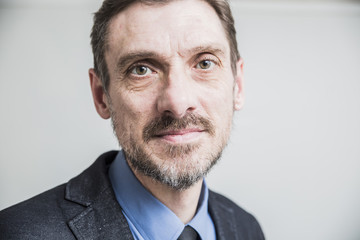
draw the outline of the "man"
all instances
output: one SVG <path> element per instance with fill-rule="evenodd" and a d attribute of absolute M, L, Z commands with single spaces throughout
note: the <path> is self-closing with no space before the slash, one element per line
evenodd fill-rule
<path fill-rule="evenodd" d="M 67 183 L 1 212 L 0 217 L 0 235 L 6 239 L 240 239 L 265 239 L 255 218 L 224 197 L 208 190 L 203 178 L 220 157 L 229 137 L 234 110 L 242 108 L 242 61 L 238 53 L 232 16 L 226 0 L 138 0 L 105 0 L 101 8 L 95 15 L 91 37 L 94 56 L 94 69 L 89 70 L 90 83 L 96 110 L 102 118 L 111 120 L 122 151 L 105 153 L 88 169 Z"/>

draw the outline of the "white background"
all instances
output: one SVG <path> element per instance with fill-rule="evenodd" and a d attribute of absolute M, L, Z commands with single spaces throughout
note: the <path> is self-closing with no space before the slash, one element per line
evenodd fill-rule
<path fill-rule="evenodd" d="M 247 2 L 232 2 L 238 33 L 239 49 L 245 61 L 245 87 L 246 101 L 244 109 L 235 116 L 232 138 L 222 160 L 209 175 L 208 183 L 212 189 L 224 194 L 255 215 L 261 224 L 268 240 L 360 240 L 360 6 L 358 2 L 327 1 Z M 48 1 L 2 0 L 0 6 L 0 210 L 68 180 L 79 173 L 92 163 L 99 154 L 108 150 L 118 148 L 109 123 L 98 117 L 93 106 L 87 73 L 88 68 L 92 66 L 92 58 L 89 35 L 92 23 L 92 14 L 99 6 L 101 1 Z"/>

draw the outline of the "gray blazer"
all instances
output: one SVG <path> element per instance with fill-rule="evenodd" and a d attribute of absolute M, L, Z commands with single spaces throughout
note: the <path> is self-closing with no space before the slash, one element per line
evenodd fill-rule
<path fill-rule="evenodd" d="M 72 179 L 68 183 L 61 185 L 32 198 L 0 212 L 0 239 L 59 239 L 63 240 L 78 239 L 88 240 L 93 239 L 119 239 L 124 240 L 133 239 L 129 226 L 116 199 L 107 174 L 108 167 L 118 152 L 112 151 L 100 156 L 91 166 L 78 176 Z M 210 191 L 209 196 L 209 211 L 215 225 L 217 240 L 262 240 L 264 236 L 258 223 L 254 217 L 223 196 Z"/>

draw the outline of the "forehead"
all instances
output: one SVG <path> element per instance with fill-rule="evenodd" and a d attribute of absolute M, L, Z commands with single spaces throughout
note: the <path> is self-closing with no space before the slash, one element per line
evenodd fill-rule
<path fill-rule="evenodd" d="M 212 47 L 219 48 L 225 53 L 229 52 L 229 45 L 223 28 L 220 20 L 215 11 L 209 4 L 204 1 L 198 0 L 178 0 L 165 4 L 158 4 L 148 5 L 137 3 L 131 5 L 112 19 L 109 26 L 108 45 L 108 52 L 119 54 L 127 52 L 146 50 L 155 51 L 162 55 L 170 56 L 174 54 L 186 54 L 188 49 L 193 49 L 200 46 L 206 46 L 211 45 Z"/>

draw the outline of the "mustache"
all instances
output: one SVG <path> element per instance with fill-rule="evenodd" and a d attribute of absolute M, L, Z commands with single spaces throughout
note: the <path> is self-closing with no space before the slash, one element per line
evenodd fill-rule
<path fill-rule="evenodd" d="M 170 115 L 165 115 L 156 118 L 147 125 L 145 127 L 143 131 L 143 138 L 145 142 L 149 141 L 157 135 L 160 131 L 173 130 L 180 130 L 185 129 L 189 127 L 198 127 L 204 131 L 208 132 L 210 135 L 214 135 L 215 131 L 214 125 L 210 119 L 204 117 L 194 113 L 188 113 L 180 119 L 175 118 Z"/>

